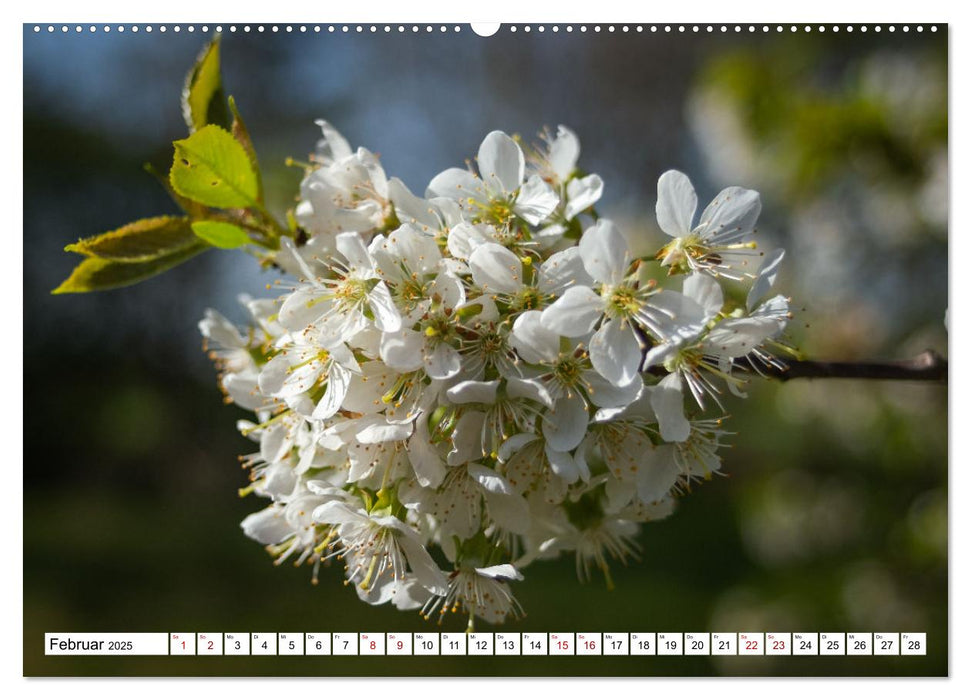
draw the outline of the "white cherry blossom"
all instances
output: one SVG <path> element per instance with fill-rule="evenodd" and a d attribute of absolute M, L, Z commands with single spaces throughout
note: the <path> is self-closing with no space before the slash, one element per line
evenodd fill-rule
<path fill-rule="evenodd" d="M 519 145 L 504 132 L 494 131 L 487 135 L 480 146 L 476 160 L 478 165 L 479 175 L 457 168 L 448 169 L 434 178 L 429 185 L 427 195 L 431 197 L 444 197 L 456 200 L 472 218 L 492 218 L 499 221 L 507 219 L 513 212 L 531 225 L 537 225 L 547 218 L 557 206 L 559 198 L 552 188 L 538 175 L 534 174 L 525 180 L 525 157 Z"/>
<path fill-rule="evenodd" d="M 461 610 L 471 631 L 477 618 L 497 624 L 523 615 L 512 590 L 531 561 L 573 555 L 580 581 L 599 571 L 612 586 L 610 563 L 636 560 L 640 526 L 668 516 L 693 483 L 722 474 L 724 388 L 739 396 L 747 375 L 782 365 L 790 301 L 771 292 L 785 255 L 780 249 L 764 256 L 757 273 L 748 270 L 760 200 L 754 191 L 727 187 L 695 222 L 697 198 L 686 176 L 670 170 L 659 180 L 658 223 L 671 238 L 657 259 L 635 257 L 615 224 L 592 211 L 606 188 L 600 177 L 581 170 L 579 138 L 564 125 L 526 156 L 517 141 L 498 130 L 485 136 L 473 171 L 451 168 L 433 177 L 424 197 L 415 196 L 399 178 L 387 178 L 376 157 L 364 148 L 354 150 L 332 126 L 321 121 L 323 135 L 301 189 L 294 230 L 266 260 L 296 279 L 276 283 L 281 295 L 273 299 L 242 299 L 252 318 L 243 330 L 211 310 L 199 324 L 228 400 L 255 414 L 237 427 L 255 446 L 241 460 L 250 477 L 239 493 L 270 501 L 242 521 L 243 533 L 265 546 L 277 563 L 289 561 L 314 567 L 339 560 L 360 601 L 438 616 Z M 748 285 L 726 294 L 723 277 Z"/>
<path fill-rule="evenodd" d="M 739 187 L 729 187 L 721 191 L 703 211 L 698 221 L 694 223 L 698 200 L 695 190 L 688 177 L 679 171 L 669 170 L 662 175 L 658 181 L 656 210 L 657 222 L 662 231 L 674 239 L 658 253 L 661 264 L 679 270 L 694 270 L 735 280 L 755 276 L 747 268 L 755 250 L 755 244 L 749 238 L 754 234 L 756 222 L 761 211 L 759 192 Z"/>
<path fill-rule="evenodd" d="M 643 285 L 629 274 L 632 259 L 625 239 L 612 222 L 602 219 L 586 231 L 580 241 L 579 250 L 583 265 L 595 284 L 570 286 L 550 307 L 543 311 L 542 322 L 546 327 L 562 336 L 579 337 L 594 331 L 589 347 L 591 360 L 595 369 L 606 379 L 617 386 L 628 385 L 636 376 L 642 362 L 642 342 L 638 335 L 638 328 L 659 338 L 667 338 L 669 333 L 686 334 L 702 323 L 703 314 L 698 306 L 676 292 L 662 291 Z"/>

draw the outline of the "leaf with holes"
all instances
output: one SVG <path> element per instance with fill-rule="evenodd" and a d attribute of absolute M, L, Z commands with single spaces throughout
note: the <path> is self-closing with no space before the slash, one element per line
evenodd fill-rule
<path fill-rule="evenodd" d="M 197 239 L 186 217 L 162 216 L 135 221 L 115 230 L 80 240 L 76 243 L 66 246 L 65 250 L 87 256 L 122 262 L 142 262 L 170 255 L 195 246 Z"/>
<path fill-rule="evenodd" d="M 258 204 L 258 180 L 250 158 L 243 146 L 235 140 L 230 133 L 215 125 L 207 125 L 185 139 L 174 142 L 175 154 L 169 182 L 177 193 L 204 205 L 223 208 L 248 208 Z"/>

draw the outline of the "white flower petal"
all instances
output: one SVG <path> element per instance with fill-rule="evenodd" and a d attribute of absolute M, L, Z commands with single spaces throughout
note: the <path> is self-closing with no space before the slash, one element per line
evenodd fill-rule
<path fill-rule="evenodd" d="M 595 204 L 601 198 L 605 184 L 599 175 L 592 174 L 581 178 L 571 180 L 567 186 L 567 204 L 564 210 L 564 216 L 568 221 Z"/>
<path fill-rule="evenodd" d="M 784 329 L 789 320 L 789 300 L 785 297 L 781 295 L 777 295 L 760 304 L 751 314 L 751 318 L 765 318 L 774 320 L 778 323 L 780 331 Z"/>
<path fill-rule="evenodd" d="M 549 163 L 554 173 L 561 182 L 565 182 L 576 168 L 580 153 L 580 141 L 573 131 L 563 125 L 559 125 L 556 136 L 550 145 L 549 152 Z"/>
<path fill-rule="evenodd" d="M 456 375 L 461 369 L 461 357 L 456 349 L 444 342 L 440 342 L 424 356 L 424 365 L 426 373 L 433 379 L 448 379 Z"/>
<path fill-rule="evenodd" d="M 387 407 L 381 398 L 390 391 L 394 385 L 397 373 L 387 367 L 382 361 L 368 361 L 361 364 L 361 373 L 352 375 L 345 398 L 342 404 L 343 409 L 356 413 L 371 414 L 382 411 Z"/>
<path fill-rule="evenodd" d="M 706 322 L 715 317 L 721 310 L 724 303 L 724 296 L 720 284 L 711 276 L 696 272 L 688 276 L 683 282 L 683 295 L 696 302 L 704 311 Z"/>
<path fill-rule="evenodd" d="M 324 395 L 313 412 L 312 417 L 316 420 L 323 420 L 336 414 L 344 400 L 347 393 L 351 375 L 350 371 L 335 363 L 332 366 L 328 376 L 327 385 Z"/>
<path fill-rule="evenodd" d="M 287 371 L 287 375 L 280 390 L 276 393 L 276 397 L 285 399 L 299 395 L 309 391 L 318 380 L 326 368 L 324 362 L 314 358 L 308 353 L 297 353 Z M 294 364 L 294 360 L 303 360 Z"/>
<path fill-rule="evenodd" d="M 285 540 L 294 533 L 287 521 L 284 514 L 284 508 L 274 504 L 267 508 L 247 516 L 241 523 L 241 527 L 246 535 L 262 544 L 269 545 L 277 544 Z"/>
<path fill-rule="evenodd" d="M 273 358 L 263 366 L 258 379 L 259 389 L 265 395 L 272 396 L 277 394 L 281 391 L 289 373 L 290 363 L 286 355 L 280 354 Z"/>
<path fill-rule="evenodd" d="M 482 179 L 486 182 L 495 190 L 502 193 L 512 193 L 519 188 L 523 180 L 525 168 L 525 158 L 519 145 L 510 137 L 502 131 L 493 131 L 487 135 L 481 144 L 478 151 L 477 162 Z"/>
<path fill-rule="evenodd" d="M 389 196 L 395 208 L 396 215 L 401 222 L 416 225 L 424 232 L 433 233 L 440 228 L 439 220 L 428 201 L 414 195 L 401 180 L 393 176 L 389 181 Z"/>
<path fill-rule="evenodd" d="M 446 472 L 445 463 L 435 446 L 431 444 L 426 417 L 423 413 L 415 422 L 415 430 L 408 444 L 408 456 L 414 470 L 418 483 L 425 487 L 432 488 L 437 488 L 444 479 Z"/>
<path fill-rule="evenodd" d="M 365 589 L 358 585 L 353 586 L 355 592 L 361 601 L 374 606 L 383 605 L 392 601 L 398 592 L 403 582 L 382 577 L 379 582 Z M 368 563 L 363 561 L 363 566 L 359 565 L 356 557 L 349 555 L 347 561 L 349 571 L 357 570 L 366 572 Z"/>
<path fill-rule="evenodd" d="M 323 300 L 321 289 L 308 285 L 299 287 L 284 300 L 278 315 L 278 321 L 287 330 L 296 332 L 302 330 L 318 319 L 331 308 L 330 300 Z"/>
<path fill-rule="evenodd" d="M 462 304 L 459 308 L 479 305 L 481 308 L 478 312 L 470 316 L 466 317 L 466 323 L 472 323 L 479 322 L 488 323 L 494 321 L 498 321 L 500 316 L 497 305 L 490 295 L 481 295 L 473 299 L 469 299 L 467 303 Z"/>
<path fill-rule="evenodd" d="M 307 418 L 311 417 L 315 406 L 311 398 L 306 393 L 294 396 L 286 396 L 283 400 L 287 407 L 300 416 Z"/>
<path fill-rule="evenodd" d="M 373 422 L 357 432 L 355 435 L 356 440 L 363 444 L 376 444 L 385 442 L 400 441 L 406 440 L 411 436 L 413 429 L 413 425 L 409 423 L 404 423 L 394 424 L 388 423 L 381 419 Z"/>
<path fill-rule="evenodd" d="M 366 524 L 369 518 L 366 512 L 361 509 L 353 509 L 343 502 L 338 500 L 331 500 L 317 507 L 312 514 L 312 520 L 317 523 L 334 525 L 351 524 L 362 525 Z"/>
<path fill-rule="evenodd" d="M 388 179 L 380 163 L 378 156 L 365 148 L 359 146 L 356 156 L 359 162 L 367 170 L 371 188 L 376 196 L 386 200 L 389 194 Z"/>
<path fill-rule="evenodd" d="M 447 593 L 448 581 L 425 548 L 417 539 L 417 533 L 413 533 L 409 527 L 405 526 L 409 532 L 396 540 L 407 558 L 409 566 L 421 585 L 426 589 L 437 595 L 443 595 Z"/>
<path fill-rule="evenodd" d="M 374 316 L 375 327 L 384 332 L 394 333 L 400 329 L 402 320 L 384 280 L 378 282 L 367 296 L 369 306 Z"/>
<path fill-rule="evenodd" d="M 517 399 L 529 399 L 542 404 L 551 409 L 553 405 L 553 400 L 548 391 L 542 383 L 533 379 L 523 379 L 515 377 L 508 377 L 506 380 L 506 393 L 510 398 Z"/>
<path fill-rule="evenodd" d="M 464 287 L 459 279 L 454 275 L 445 271 L 440 271 L 428 288 L 427 293 L 429 299 L 436 294 L 441 298 L 443 306 L 455 309 L 464 305 L 466 300 Z"/>
<path fill-rule="evenodd" d="M 541 250 L 547 251 L 556 249 L 562 246 L 567 228 L 563 223 L 549 223 L 533 233 L 533 239 Z"/>
<path fill-rule="evenodd" d="M 507 462 L 525 446 L 539 438 L 535 433 L 519 433 L 506 440 L 500 447 L 498 451 L 498 460 L 502 463 Z"/>
<path fill-rule="evenodd" d="M 696 302 L 683 294 L 670 290 L 665 289 L 649 298 L 647 310 L 651 315 L 655 325 L 651 329 L 662 342 L 676 342 L 680 340 L 689 340 L 698 336 L 705 329 L 706 315 L 704 309 Z"/>
<path fill-rule="evenodd" d="M 322 119 L 318 119 L 314 121 L 321 129 L 324 137 L 316 143 L 316 155 L 324 162 L 329 162 L 342 160 L 353 156 L 353 151 L 347 141 L 333 125 Z"/>
<path fill-rule="evenodd" d="M 592 403 L 599 408 L 619 408 L 628 406 L 637 399 L 643 388 L 643 381 L 639 374 L 635 374 L 633 379 L 628 383 L 623 385 L 615 385 L 596 372 L 584 372 L 584 380 L 589 386 L 588 394 Z"/>
<path fill-rule="evenodd" d="M 555 361 L 559 352 L 559 335 L 545 326 L 541 321 L 542 311 L 530 310 L 519 315 L 515 320 L 509 339 L 510 344 L 525 362 L 532 364 L 536 364 L 544 362 L 551 363 Z"/>
<path fill-rule="evenodd" d="M 638 469 L 637 478 L 637 494 L 640 501 L 648 504 L 660 501 L 667 497 L 671 489 L 677 482 L 680 472 L 674 457 L 674 447 L 670 445 L 662 445 L 651 449 Z"/>
<path fill-rule="evenodd" d="M 314 494 L 320 496 L 325 496 L 339 498 L 346 496 L 346 493 L 340 489 L 333 486 L 326 481 L 318 480 L 308 480 L 305 484 L 309 491 Z"/>
<path fill-rule="evenodd" d="M 398 610 L 405 611 L 420 609 L 428 602 L 433 593 L 424 587 L 416 577 L 406 577 L 404 580 L 391 583 L 398 583 L 397 588 L 392 597 L 391 602 Z M 437 592 L 433 595 L 439 595 Z"/>
<path fill-rule="evenodd" d="M 468 171 L 458 168 L 449 168 L 433 178 L 426 191 L 426 197 L 444 197 L 461 203 L 465 202 L 470 198 L 481 199 L 485 197 L 484 190 L 481 181 Z"/>
<path fill-rule="evenodd" d="M 653 444 L 646 434 L 636 428 L 621 428 L 607 440 L 601 439 L 600 446 L 600 452 L 604 463 L 613 477 L 626 481 L 634 480 L 640 466 L 650 459 L 653 453 Z"/>
<path fill-rule="evenodd" d="M 586 405 L 581 397 L 575 394 L 571 397 L 562 397 L 557 400 L 553 408 L 545 413 L 543 417 L 543 433 L 549 446 L 556 451 L 564 452 L 569 451 L 578 446 L 584 437 L 588 423 L 588 413 Z"/>
<path fill-rule="evenodd" d="M 423 366 L 423 352 L 424 338 L 421 333 L 408 329 L 403 329 L 395 333 L 386 333 L 382 336 L 380 348 L 381 359 L 390 367 L 400 372 L 409 372 L 417 370 Z"/>
<path fill-rule="evenodd" d="M 573 456 L 568 452 L 562 452 L 552 449 L 548 443 L 545 448 L 545 452 L 547 459 L 554 474 L 561 478 L 569 484 L 575 483 L 580 477 L 580 470 Z"/>
<path fill-rule="evenodd" d="M 270 407 L 274 401 L 270 398 L 263 395 L 259 388 L 257 375 L 228 374 L 222 380 L 222 386 L 235 404 L 241 407 L 252 411 L 256 411 Z"/>
<path fill-rule="evenodd" d="M 575 462 L 577 466 L 580 478 L 585 483 L 589 483 L 591 478 L 591 474 L 587 459 L 588 450 L 595 442 L 593 435 L 587 435 L 573 453 Z"/>
<path fill-rule="evenodd" d="M 582 235 L 578 246 L 584 267 L 595 280 L 605 283 L 615 285 L 621 282 L 630 263 L 629 249 L 626 240 L 612 221 L 605 219 L 600 219 Z"/>
<path fill-rule="evenodd" d="M 602 298 L 588 287 L 577 285 L 569 288 L 549 307 L 542 311 L 541 321 L 545 327 L 565 337 L 571 338 L 585 335 L 591 331 L 603 314 L 604 304 Z"/>
<path fill-rule="evenodd" d="M 247 344 L 236 327 L 218 312 L 212 309 L 207 309 L 203 320 L 199 322 L 198 327 L 203 336 L 221 348 L 228 349 L 244 348 Z"/>
<path fill-rule="evenodd" d="M 495 579 L 518 580 L 523 580 L 523 576 L 516 568 L 509 564 L 504 564 L 481 568 L 474 569 L 479 575 Z"/>
<path fill-rule="evenodd" d="M 761 211 L 761 204 L 759 192 L 739 187 L 730 187 L 721 191 L 703 212 L 699 224 L 699 231 L 705 240 L 720 239 L 734 240 L 752 232 Z"/>
<path fill-rule="evenodd" d="M 774 284 L 779 272 L 786 251 L 780 248 L 772 251 L 766 255 L 760 267 L 755 280 L 747 296 L 746 306 L 750 312 L 768 292 Z"/>
<path fill-rule="evenodd" d="M 468 473 L 483 489 L 490 518 L 502 528 L 515 533 L 524 534 L 529 530 L 530 516 L 528 504 L 503 477 L 496 472 L 478 464 L 469 464 Z"/>
<path fill-rule="evenodd" d="M 270 426 L 261 432 L 260 439 L 260 454 L 262 459 L 269 464 L 280 461 L 285 458 L 292 448 L 294 443 L 295 432 L 293 423 L 279 422 Z"/>
<path fill-rule="evenodd" d="M 485 413 L 475 410 L 463 412 L 458 420 L 452 434 L 452 449 L 447 456 L 447 464 L 451 466 L 457 466 L 471 462 L 483 456 L 482 441 L 482 430 L 485 418 Z"/>
<path fill-rule="evenodd" d="M 513 210 L 531 225 L 536 226 L 546 219 L 556 208 L 559 203 L 559 197 L 550 185 L 538 175 L 532 175 L 521 188 L 514 205 Z"/>
<path fill-rule="evenodd" d="M 290 274 L 302 280 L 313 280 L 318 276 L 313 268 L 319 266 L 319 260 L 325 260 L 332 256 L 335 250 L 334 245 L 334 236 L 330 234 L 319 233 L 314 235 L 302 246 L 297 247 L 292 239 L 285 237 L 281 240 L 281 247 L 274 259 L 274 263 Z M 300 208 L 306 202 L 301 202 L 296 209 L 298 222 L 302 219 L 299 215 Z"/>
<path fill-rule="evenodd" d="M 425 275 L 432 274 L 438 266 L 441 256 L 435 237 L 421 232 L 418 228 L 410 225 L 404 225 L 395 231 L 388 235 L 388 242 L 395 254 L 404 264 L 409 272 L 413 274 Z"/>
<path fill-rule="evenodd" d="M 333 313 L 318 323 L 317 343 L 324 348 L 329 348 L 344 343 L 368 326 L 369 322 L 358 307 L 344 313 Z"/>
<path fill-rule="evenodd" d="M 450 228 L 455 226 L 464 221 L 464 212 L 460 203 L 450 198 L 438 197 L 430 197 L 428 201 L 431 205 L 435 207 L 441 216 L 446 228 Z"/>
<path fill-rule="evenodd" d="M 682 237 L 688 235 L 691 231 L 691 225 L 697 206 L 697 195 L 688 177 L 679 171 L 670 170 L 661 175 L 658 181 L 658 199 L 656 207 L 656 214 L 659 227 L 671 237 Z"/>
<path fill-rule="evenodd" d="M 475 283 L 487 294 L 502 293 L 512 294 L 518 291 L 523 285 L 523 276 L 522 263 L 518 257 L 506 248 L 496 243 L 485 243 L 475 248 L 469 258 L 469 263 Z"/>
<path fill-rule="evenodd" d="M 499 380 L 487 381 L 475 381 L 469 380 L 458 383 L 446 391 L 446 396 L 452 403 L 459 404 L 470 403 L 491 404 L 495 403 Z"/>
<path fill-rule="evenodd" d="M 690 434 L 690 423 L 684 415 L 684 400 L 680 375 L 676 373 L 668 375 L 652 388 L 650 402 L 651 406 L 657 417 L 661 436 L 666 442 L 681 442 L 687 440 Z"/>
<path fill-rule="evenodd" d="M 632 329 L 628 324 L 620 319 L 612 319 L 600 327 L 590 340 L 590 360 L 595 370 L 615 386 L 626 386 L 633 382 L 636 377 L 642 361 L 641 349 Z"/>
<path fill-rule="evenodd" d="M 673 357 L 677 354 L 681 347 L 680 339 L 675 339 L 670 342 L 666 342 L 660 343 L 650 348 L 646 354 L 644 360 L 642 367 L 642 372 L 651 367 L 663 365 L 669 359 Z"/>
<path fill-rule="evenodd" d="M 375 277 L 373 262 L 361 237 L 358 233 L 346 232 L 339 234 L 336 238 L 336 246 L 339 252 L 346 258 L 350 270 L 355 276 L 366 277 Z"/>
<path fill-rule="evenodd" d="M 606 498 L 605 511 L 609 513 L 615 513 L 628 505 L 633 498 L 636 492 L 636 484 L 615 478 L 610 476 L 605 483 L 605 492 Z"/>
<path fill-rule="evenodd" d="M 462 260 L 467 260 L 476 246 L 483 244 L 496 241 L 495 231 L 492 227 L 482 224 L 473 224 L 463 221 L 450 229 L 448 237 L 448 249 L 453 257 Z"/>
<path fill-rule="evenodd" d="M 706 336 L 703 347 L 704 352 L 721 358 L 733 358 L 742 357 L 774 335 L 780 330 L 779 323 L 777 319 L 762 317 L 728 319 L 717 324 Z"/>
<path fill-rule="evenodd" d="M 402 282 L 404 278 L 400 267 L 397 263 L 397 247 L 390 244 L 387 237 L 383 234 L 377 234 L 371 240 L 367 247 L 368 252 L 373 261 L 376 274 L 394 285 Z"/>
<path fill-rule="evenodd" d="M 594 282 L 584 267 L 580 250 L 576 245 L 552 255 L 540 266 L 537 287 L 541 293 L 559 296 L 568 288 L 573 285 L 591 286 Z"/>

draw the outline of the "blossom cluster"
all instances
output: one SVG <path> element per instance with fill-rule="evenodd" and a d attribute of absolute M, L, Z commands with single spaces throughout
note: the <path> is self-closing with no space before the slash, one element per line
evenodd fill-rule
<path fill-rule="evenodd" d="M 564 126 L 533 147 L 496 130 L 483 139 L 473 167 L 448 169 L 433 178 L 421 198 L 386 173 L 373 152 L 351 146 L 330 124 L 319 121 L 323 133 L 300 189 L 295 239 L 284 238 L 273 262 L 298 280 L 277 299 L 243 299 L 253 322 L 243 333 L 213 310 L 199 325 L 221 370 L 220 383 L 230 400 L 256 415 L 238 426 L 260 449 L 243 458 L 252 478 L 246 490 L 271 501 L 241 523 L 245 534 L 265 545 L 277 560 L 312 564 L 315 582 L 320 564 L 338 561 L 361 600 L 442 617 L 448 610 L 494 623 L 523 614 L 510 585 L 532 561 L 573 553 L 581 580 L 600 569 L 609 583 L 609 561 L 636 557 L 639 524 L 667 517 L 690 482 L 720 473 L 723 392 L 740 394 L 747 374 L 772 363 L 790 314 L 786 297 L 769 295 L 784 252 L 760 253 L 752 240 L 761 207 L 758 192 L 733 186 L 721 191 L 696 219 L 697 195 L 687 176 L 668 170 L 658 180 L 656 222 L 669 239 L 654 256 L 634 257 L 619 227 L 594 209 L 605 189 L 601 177 L 578 170 L 579 140 Z"/>

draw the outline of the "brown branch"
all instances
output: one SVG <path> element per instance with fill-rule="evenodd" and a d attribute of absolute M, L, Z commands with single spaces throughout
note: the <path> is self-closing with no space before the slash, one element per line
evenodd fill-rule
<path fill-rule="evenodd" d="M 933 350 L 926 350 L 910 360 L 882 362 L 833 362 L 806 360 L 785 360 L 782 367 L 760 365 L 756 367 L 746 360 L 739 361 L 736 366 L 740 369 L 783 381 L 800 378 L 838 378 L 892 380 L 947 381 L 948 374 L 948 361 Z"/>

